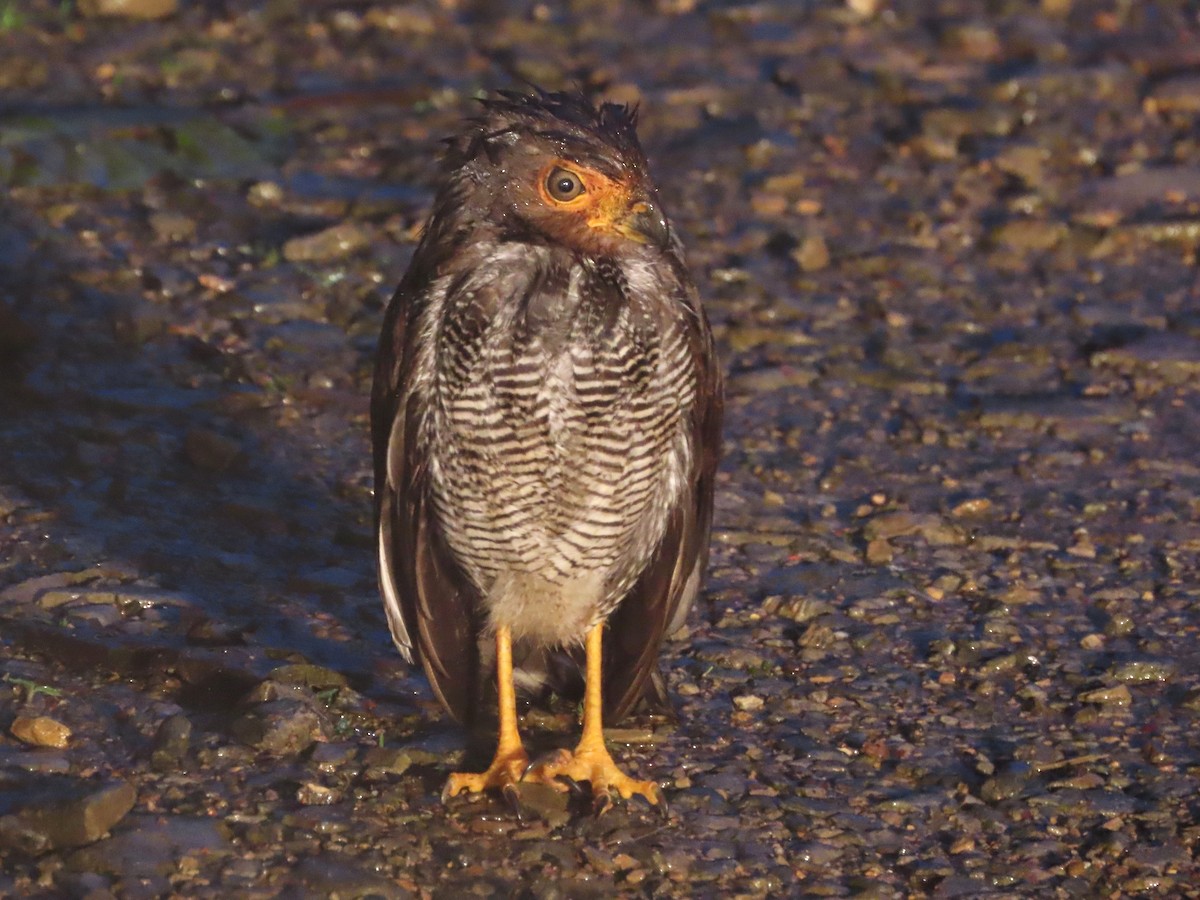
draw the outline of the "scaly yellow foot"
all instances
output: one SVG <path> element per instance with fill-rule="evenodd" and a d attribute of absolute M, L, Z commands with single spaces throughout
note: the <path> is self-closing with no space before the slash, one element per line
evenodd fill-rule
<path fill-rule="evenodd" d="M 602 643 L 603 623 L 592 627 L 586 641 L 586 679 L 581 739 L 573 754 L 562 750 L 551 760 L 534 766 L 525 776 L 525 780 L 548 784 L 562 790 L 567 787 L 556 779 L 565 777 L 577 782 L 590 782 L 593 798 L 593 808 L 598 816 L 611 805 L 613 791 L 626 800 L 638 794 L 666 814 L 666 803 L 660 788 L 655 782 L 634 780 L 619 769 L 605 745 L 602 728 Z"/>
<path fill-rule="evenodd" d="M 511 802 L 515 796 L 516 787 L 529 765 L 528 757 L 523 747 L 517 727 L 515 692 L 513 684 L 510 631 L 508 627 L 499 627 L 496 634 L 497 687 L 499 723 L 497 749 L 492 763 L 484 773 L 451 773 L 442 793 L 443 802 L 463 792 L 480 792 L 493 788 L 500 788 Z"/>
<path fill-rule="evenodd" d="M 665 800 L 658 784 L 653 781 L 634 779 L 620 770 L 601 740 L 598 745 L 593 741 L 582 741 L 573 753 L 562 749 L 553 758 L 534 766 L 525 776 L 524 780 L 547 784 L 561 790 L 567 790 L 567 786 L 557 779 L 565 777 L 575 782 L 589 782 L 597 815 L 603 813 L 611 804 L 614 792 L 624 799 L 642 795 L 651 805 L 665 807 Z"/>
<path fill-rule="evenodd" d="M 507 793 L 520 782 L 529 764 L 528 756 L 521 745 L 514 747 L 498 749 L 496 756 L 487 770 L 481 773 L 454 773 L 450 775 L 442 792 L 443 801 L 465 792 L 470 793 L 480 792 L 492 789 L 499 789 Z"/>

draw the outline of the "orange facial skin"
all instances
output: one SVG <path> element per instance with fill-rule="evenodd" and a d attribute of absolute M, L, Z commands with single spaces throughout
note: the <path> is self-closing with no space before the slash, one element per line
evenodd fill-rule
<path fill-rule="evenodd" d="M 631 219 L 648 207 L 636 187 L 624 181 L 614 179 L 596 170 L 562 159 L 554 159 L 540 169 L 537 178 L 538 197 L 549 210 L 558 215 L 566 214 L 576 223 L 582 223 L 594 233 L 593 238 L 622 239 L 646 244 L 647 237 L 631 225 Z M 581 180 L 584 190 L 571 200 L 559 200 L 550 195 L 547 185 L 548 177 L 557 169 L 564 170 Z"/>

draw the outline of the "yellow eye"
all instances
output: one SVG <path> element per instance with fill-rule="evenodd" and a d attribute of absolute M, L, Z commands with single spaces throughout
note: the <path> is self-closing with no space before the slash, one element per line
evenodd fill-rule
<path fill-rule="evenodd" d="M 567 169 L 560 167 L 555 167 L 550 172 L 545 181 L 545 189 L 550 198 L 558 202 L 568 202 L 580 196 L 585 190 L 583 182 L 579 175 Z"/>

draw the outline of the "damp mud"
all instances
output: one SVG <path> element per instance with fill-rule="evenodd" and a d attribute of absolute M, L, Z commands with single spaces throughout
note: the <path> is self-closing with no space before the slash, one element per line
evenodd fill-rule
<path fill-rule="evenodd" d="M 990 897 L 1200 896 L 1200 467 L 1200 288 L 1195 261 L 1200 238 L 1200 21 L 1189 3 L 1014 2 L 598 3 L 217 4 L 94 0 L 0 4 L 0 896 L 41 897 Z M 627 802 L 594 819 L 585 798 L 530 787 L 517 814 L 501 797 L 439 799 L 447 774 L 470 758 L 466 740 L 391 645 L 374 578 L 366 395 L 384 303 L 405 270 L 431 199 L 437 150 L 482 91 L 530 81 L 642 104 L 640 132 L 714 324 L 728 378 L 727 422 L 709 580 L 685 631 L 662 650 L 678 722 L 629 720 L 608 731 L 616 758 L 664 787 L 670 815 Z M 573 709 L 533 709 L 523 719 L 539 750 L 570 744 L 578 729 Z"/>

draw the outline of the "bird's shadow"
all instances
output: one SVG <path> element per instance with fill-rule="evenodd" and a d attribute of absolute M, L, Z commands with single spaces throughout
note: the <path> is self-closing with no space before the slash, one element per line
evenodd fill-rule
<path fill-rule="evenodd" d="M 129 272 L 95 273 L 96 252 L 25 205 L 0 200 L 0 469 L 0 498 L 10 527 L 0 589 L 57 573 L 114 573 L 130 597 L 165 600 L 160 627 L 137 638 L 159 648 L 253 646 L 266 658 L 284 659 L 289 653 L 342 672 L 360 689 L 379 688 L 379 674 L 404 677 L 390 641 L 375 589 L 365 413 L 370 352 L 329 326 L 317 347 L 339 344 L 342 357 L 359 362 L 359 371 L 286 425 L 281 410 L 293 401 L 246 372 L 243 360 L 202 329 L 192 328 Z M 126 637 L 120 620 L 70 620 L 59 619 L 72 634 L 120 644 Z"/>

